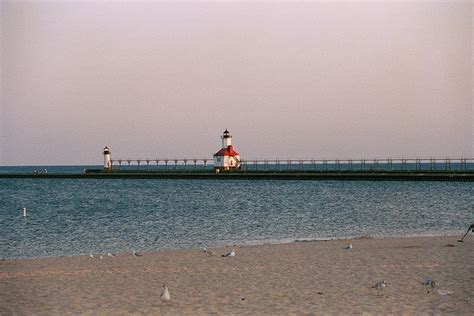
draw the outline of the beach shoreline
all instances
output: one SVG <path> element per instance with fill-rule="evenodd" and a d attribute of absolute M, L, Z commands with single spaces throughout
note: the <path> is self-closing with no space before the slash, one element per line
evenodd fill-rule
<path fill-rule="evenodd" d="M 277 314 L 334 312 L 338 314 L 437 313 L 470 314 L 474 307 L 474 269 L 472 263 L 474 259 L 474 237 L 471 233 L 462 244 L 458 242 L 459 236 L 376 238 L 366 237 L 320 241 L 297 241 L 289 243 L 235 246 L 236 257 L 225 258 L 220 256 L 233 248 L 228 247 L 199 250 L 166 250 L 143 252 L 141 258 L 128 253 L 117 254 L 114 258 L 100 253 L 93 258 L 87 256 L 57 257 L 34 259 L 16 259 L 0 261 L 0 314 L 164 314 Z M 171 303 L 161 304 L 159 297 L 163 283 L 167 284 L 171 294 Z M 373 289 L 372 285 L 383 280 L 387 283 L 385 289 Z M 437 281 L 434 288 L 421 284 L 429 278 Z M 353 249 L 344 249 L 352 243 Z"/>

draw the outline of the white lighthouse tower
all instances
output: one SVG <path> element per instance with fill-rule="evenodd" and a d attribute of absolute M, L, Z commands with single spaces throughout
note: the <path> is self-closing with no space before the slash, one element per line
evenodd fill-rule
<path fill-rule="evenodd" d="M 110 170 L 112 168 L 111 157 L 111 153 L 108 147 L 106 146 L 103 151 L 104 159 L 104 169 L 106 170 Z"/>
<path fill-rule="evenodd" d="M 227 147 L 232 145 L 232 136 L 228 130 L 226 129 L 221 137 L 222 141 L 222 148 L 227 148 Z"/>
<path fill-rule="evenodd" d="M 228 130 L 226 129 L 221 137 L 222 141 L 222 148 L 218 152 L 213 155 L 214 169 L 217 172 L 221 170 L 225 170 L 238 169 L 240 166 L 240 154 L 233 149 L 232 142 L 232 136 Z"/>

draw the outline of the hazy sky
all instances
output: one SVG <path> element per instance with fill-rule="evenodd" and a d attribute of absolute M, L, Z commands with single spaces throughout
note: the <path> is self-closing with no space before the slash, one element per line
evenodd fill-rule
<path fill-rule="evenodd" d="M 86 2 L 3 2 L 1 6 L 1 60 L 0 165 L 43 164 L 102 164 L 102 147 L 108 144 L 115 158 L 209 157 L 221 147 L 220 136 L 225 127 L 232 131 L 234 144 L 243 158 L 343 158 L 403 156 L 474 156 L 473 117 L 473 5 L 471 1 L 354 2 L 259 3 L 239 2 L 124 3 Z"/>

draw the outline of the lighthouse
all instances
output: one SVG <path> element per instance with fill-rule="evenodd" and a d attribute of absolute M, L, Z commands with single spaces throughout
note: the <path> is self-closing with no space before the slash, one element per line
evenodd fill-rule
<path fill-rule="evenodd" d="M 222 141 L 222 148 L 218 152 L 213 155 L 214 169 L 217 172 L 221 170 L 227 170 L 238 169 L 240 166 L 240 154 L 233 149 L 232 142 L 232 136 L 228 130 L 226 129 L 221 137 Z"/>
<path fill-rule="evenodd" d="M 104 161 L 104 169 L 106 170 L 110 170 L 112 168 L 111 157 L 111 153 L 108 147 L 106 146 L 103 151 Z"/>

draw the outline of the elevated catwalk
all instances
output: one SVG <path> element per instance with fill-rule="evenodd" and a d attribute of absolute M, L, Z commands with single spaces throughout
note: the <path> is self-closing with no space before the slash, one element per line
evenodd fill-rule
<path fill-rule="evenodd" d="M 381 171 L 401 171 L 399 172 L 422 171 L 430 172 L 437 171 L 474 171 L 474 158 L 363 158 L 359 159 L 244 159 L 240 160 L 240 171 L 322 171 L 326 172 L 355 171 L 364 172 Z M 213 160 L 204 158 L 181 158 L 183 159 L 170 158 L 162 159 L 156 158 L 154 159 L 111 159 L 109 172 L 140 171 L 166 171 L 205 170 L 213 168 Z"/>

